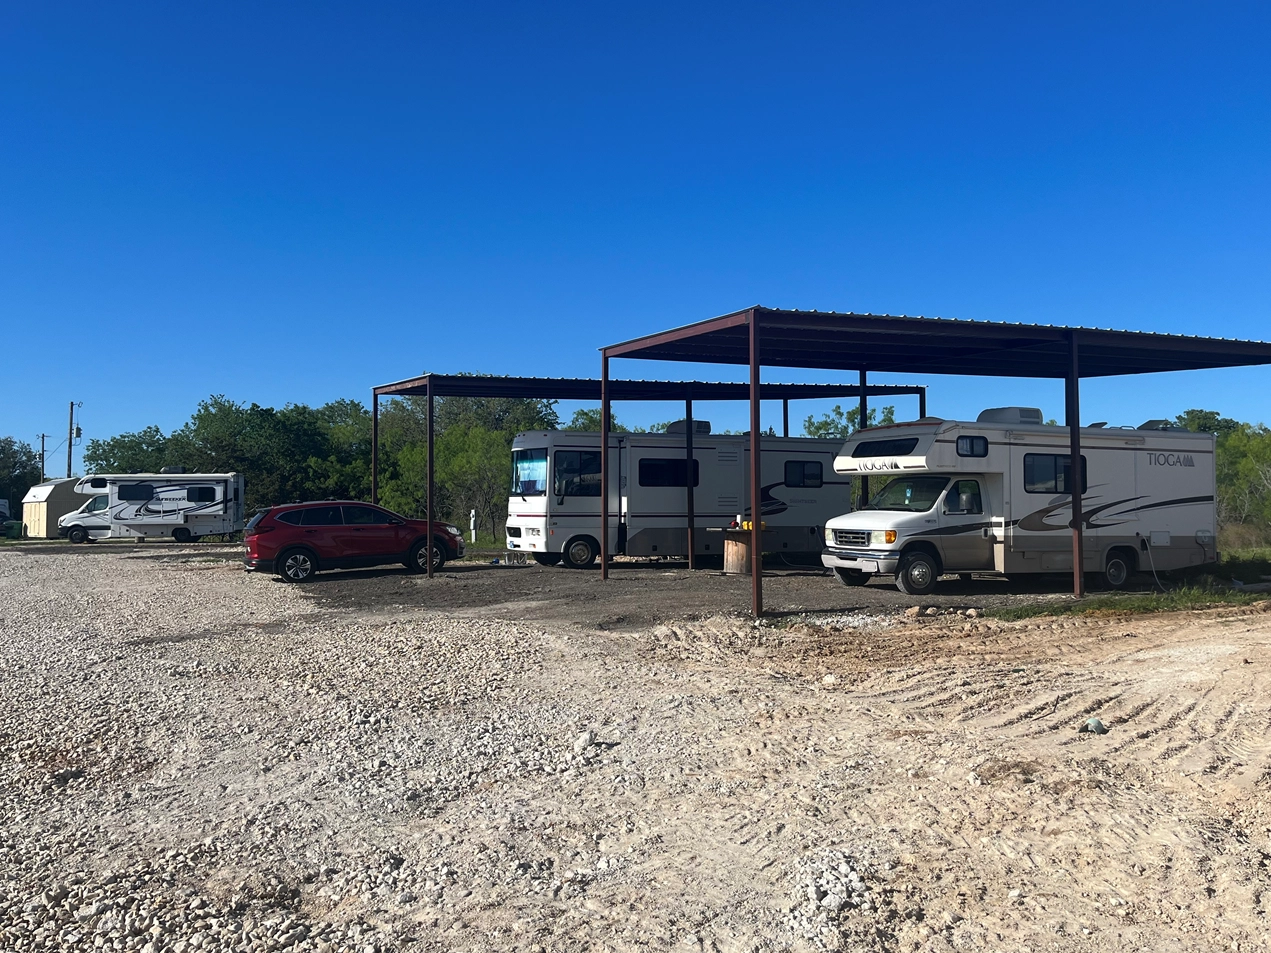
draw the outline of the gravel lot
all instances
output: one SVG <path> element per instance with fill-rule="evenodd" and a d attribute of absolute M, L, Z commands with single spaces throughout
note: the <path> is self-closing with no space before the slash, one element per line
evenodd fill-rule
<path fill-rule="evenodd" d="M 152 546 L 0 548 L 0 701 L 6 714 L 0 730 L 0 948 L 7 950 L 688 950 L 867 949 L 1249 950 L 1266 948 L 1271 825 L 1264 793 L 1271 782 L 1270 615 L 1257 607 L 1173 617 L 994 623 L 966 611 L 1011 598 L 994 582 L 953 583 L 915 619 L 893 588 L 836 589 L 821 575 L 791 571 L 766 589 L 780 616 L 764 627 L 722 612 L 746 605 L 744 579 L 692 578 L 676 567 L 622 568 L 611 583 L 563 570 L 455 566 L 431 581 L 392 570 L 331 575 L 302 588 L 242 572 L 225 549 Z M 1074 731 L 1093 715 L 1110 727 L 1104 736 Z"/>

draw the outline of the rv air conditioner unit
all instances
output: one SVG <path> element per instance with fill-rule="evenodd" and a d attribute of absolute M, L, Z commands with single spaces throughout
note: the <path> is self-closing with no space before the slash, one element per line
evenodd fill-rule
<path fill-rule="evenodd" d="M 694 436 L 710 435 L 711 431 L 711 423 L 708 421 L 694 419 Z M 682 419 L 668 424 L 665 432 L 669 434 L 681 434 L 686 433 L 686 421 Z"/>
<path fill-rule="evenodd" d="M 978 415 L 977 422 L 984 423 L 1018 424 L 1023 425 L 1043 425 L 1042 411 L 1038 408 L 1020 407 L 987 408 Z"/>

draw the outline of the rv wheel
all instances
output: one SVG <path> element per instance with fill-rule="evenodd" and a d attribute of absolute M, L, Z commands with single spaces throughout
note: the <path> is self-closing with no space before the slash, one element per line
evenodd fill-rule
<path fill-rule="evenodd" d="M 857 587 L 866 585 L 871 575 L 859 570 L 845 569 L 835 569 L 835 574 L 841 584 L 848 587 Z"/>
<path fill-rule="evenodd" d="M 173 530 L 172 536 L 175 541 L 182 544 L 191 542 L 193 537 L 189 529 L 185 527 L 178 527 Z"/>
<path fill-rule="evenodd" d="M 1104 576 L 1106 584 L 1113 589 L 1120 589 L 1125 587 L 1129 579 L 1132 570 L 1128 560 L 1124 553 L 1118 551 L 1114 551 L 1108 554 Z"/>
<path fill-rule="evenodd" d="M 74 544 L 85 543 L 89 538 L 87 530 L 80 526 L 75 526 L 70 529 L 68 533 L 68 541 Z"/>
<path fill-rule="evenodd" d="M 314 573 L 316 568 L 313 558 L 306 552 L 302 550 L 288 550 L 279 556 L 277 563 L 279 576 L 284 581 L 290 583 L 298 583 L 308 581 Z"/>
<path fill-rule="evenodd" d="M 563 561 L 567 567 L 578 569 L 589 567 L 594 563 L 598 552 L 597 547 L 589 537 L 576 537 L 568 542 L 563 553 Z"/>
<path fill-rule="evenodd" d="M 897 585 L 900 590 L 909 595 L 926 595 L 934 589 L 938 573 L 935 561 L 929 554 L 920 551 L 910 553 L 902 558 L 897 575 Z"/>

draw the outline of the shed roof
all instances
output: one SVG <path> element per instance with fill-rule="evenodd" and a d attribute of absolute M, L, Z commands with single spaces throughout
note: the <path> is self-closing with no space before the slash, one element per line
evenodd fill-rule
<path fill-rule="evenodd" d="M 868 371 L 1010 377 L 1065 378 L 1070 370 L 1070 341 L 1075 334 L 1079 345 L 1081 378 L 1235 366 L 1271 364 L 1271 343 L 1229 339 L 1088 328 L 871 314 L 786 310 L 756 307 L 602 348 L 607 357 L 711 363 L 749 364 L 749 325 L 755 320 L 762 365 Z"/>

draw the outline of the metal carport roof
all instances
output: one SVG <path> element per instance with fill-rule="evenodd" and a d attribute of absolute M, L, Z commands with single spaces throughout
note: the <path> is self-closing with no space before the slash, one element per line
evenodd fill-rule
<path fill-rule="evenodd" d="M 759 306 L 601 348 L 602 382 L 608 379 L 611 358 L 750 365 L 752 441 L 760 431 L 761 369 L 762 365 L 859 371 L 862 386 L 869 372 L 944 374 L 1003 377 L 1059 378 L 1065 380 L 1067 425 L 1070 433 L 1070 459 L 1080 458 L 1079 378 L 1271 364 L 1271 343 L 1090 328 L 851 313 L 787 310 Z M 1082 494 L 1072 495 L 1074 593 L 1083 594 Z M 752 611 L 762 615 L 761 520 L 752 520 Z M 761 513 L 760 454 L 751 452 L 751 513 Z M 601 578 L 607 577 L 607 496 L 601 495 Z M 602 439 L 602 483 L 608 480 L 608 442 Z M 602 431 L 607 431 L 608 404 L 601 413 Z"/>

